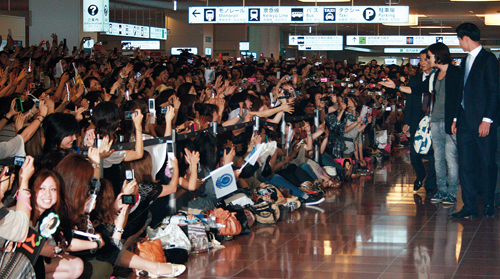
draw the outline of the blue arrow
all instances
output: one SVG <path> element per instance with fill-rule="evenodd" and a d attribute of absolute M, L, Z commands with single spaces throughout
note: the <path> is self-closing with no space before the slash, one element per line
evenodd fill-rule
<path fill-rule="evenodd" d="M 195 15 L 199 15 L 200 13 L 196 11 L 198 10 L 195 9 L 192 14 L 193 14 L 194 17 L 198 17 Z"/>

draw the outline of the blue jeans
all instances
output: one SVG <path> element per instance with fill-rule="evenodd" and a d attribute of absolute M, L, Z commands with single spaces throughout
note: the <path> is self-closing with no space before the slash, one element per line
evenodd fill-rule
<path fill-rule="evenodd" d="M 431 126 L 432 144 L 434 151 L 435 168 L 437 181 L 436 182 L 438 190 L 439 191 L 456 198 L 458 189 L 459 178 L 458 173 L 458 166 L 456 136 L 447 134 L 445 132 L 445 126 L 444 122 L 432 122 Z"/>
<path fill-rule="evenodd" d="M 259 180 L 266 183 L 271 184 L 275 186 L 283 187 L 289 189 L 291 194 L 296 197 L 303 198 L 306 193 L 278 174 L 274 174 L 269 177 L 265 178 L 259 177 Z"/>
<path fill-rule="evenodd" d="M 312 169 L 308 164 L 302 164 L 300 167 L 310 175 L 314 180 L 318 179 L 318 178 Z"/>

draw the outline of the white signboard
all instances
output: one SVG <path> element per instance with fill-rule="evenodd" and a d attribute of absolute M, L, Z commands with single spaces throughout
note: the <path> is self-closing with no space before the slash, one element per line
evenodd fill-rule
<path fill-rule="evenodd" d="M 167 40 L 167 30 L 166 28 L 150 27 L 150 38 L 153 39 Z"/>
<path fill-rule="evenodd" d="M 135 48 L 139 48 L 142 50 L 159 50 L 160 48 L 160 41 L 156 40 L 150 41 L 132 41 L 134 40 L 128 41 L 121 41 L 122 45 L 123 43 L 128 44 L 123 46 L 124 49 L 128 49 L 131 47 Z"/>
<path fill-rule="evenodd" d="M 236 7 L 232 6 L 224 7 L 189 7 L 189 23 L 196 24 L 212 24 L 217 23 L 226 24 L 245 23 L 261 23 L 268 24 L 272 23 L 281 24 L 308 23 L 408 23 L 409 19 L 409 6 L 401 6 L 396 6 L 294 6 L 274 6 Z"/>
<path fill-rule="evenodd" d="M 123 36 L 130 37 L 144 38 L 149 39 L 149 26 L 142 26 L 130 24 L 109 22 L 109 31 L 106 32 L 107 35 Z"/>
<path fill-rule="evenodd" d="M 250 43 L 247 41 L 243 41 L 239 42 L 239 50 L 242 51 L 249 51 L 250 49 Z"/>
<path fill-rule="evenodd" d="M 343 36 L 329 35 L 289 35 L 289 45 L 297 45 L 299 50 L 326 50 L 324 51 L 331 50 L 343 50 Z"/>
<path fill-rule="evenodd" d="M 83 0 L 83 32 L 105 32 L 109 30 L 109 0 Z"/>
<path fill-rule="evenodd" d="M 384 48 L 384 53 L 413 53 L 418 54 L 423 50 L 426 48 Z M 451 54 L 452 53 L 466 53 L 463 49 L 459 48 L 449 48 Z"/>
<path fill-rule="evenodd" d="M 404 36 L 362 36 L 348 35 L 346 39 L 346 45 L 356 45 L 379 46 L 396 46 L 400 45 L 403 46 L 407 45 L 416 46 L 428 46 L 435 43 L 440 42 L 444 43 L 448 46 L 460 46 L 457 36 L 410 36 L 412 35 Z"/>
<path fill-rule="evenodd" d="M 198 55 L 198 48 L 196 47 L 172 47 L 171 50 L 171 55 L 180 55 L 182 52 L 182 50 L 186 50 L 187 49 L 191 54 Z"/>

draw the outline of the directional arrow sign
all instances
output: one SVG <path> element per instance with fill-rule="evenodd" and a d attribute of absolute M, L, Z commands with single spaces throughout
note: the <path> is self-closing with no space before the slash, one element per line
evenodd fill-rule
<path fill-rule="evenodd" d="M 202 13 L 197 12 L 197 10 L 195 9 L 192 14 L 193 14 L 194 17 L 198 17 L 196 16 Z"/>

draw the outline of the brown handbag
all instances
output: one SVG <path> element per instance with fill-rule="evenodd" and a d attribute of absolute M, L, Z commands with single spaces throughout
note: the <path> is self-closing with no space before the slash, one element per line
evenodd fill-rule
<path fill-rule="evenodd" d="M 221 208 L 217 208 L 214 210 L 214 214 L 216 218 L 216 222 L 220 224 L 225 225 L 225 227 L 221 228 L 219 228 L 218 234 L 223 236 L 238 235 L 241 233 L 241 225 L 240 223 L 235 216 L 237 214 L 234 212 L 230 212 Z"/>
<path fill-rule="evenodd" d="M 135 250 L 135 253 L 144 259 L 154 262 L 165 263 L 167 260 L 164 252 L 162 246 L 160 239 L 156 239 L 153 241 L 147 240 L 143 240 L 139 242 L 137 242 L 137 246 Z"/>

